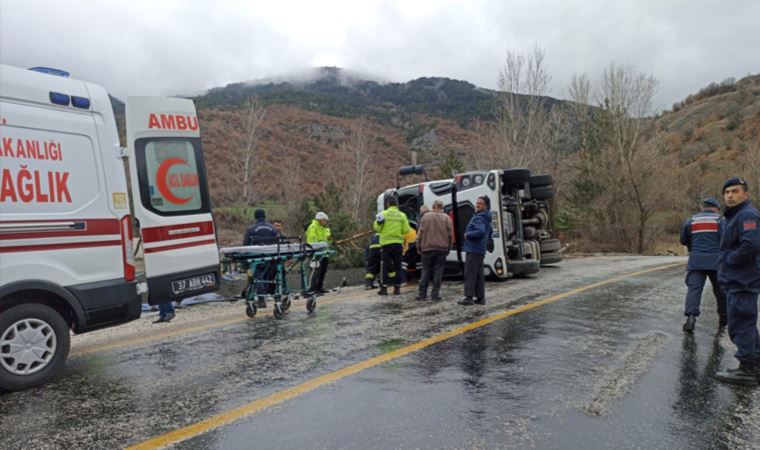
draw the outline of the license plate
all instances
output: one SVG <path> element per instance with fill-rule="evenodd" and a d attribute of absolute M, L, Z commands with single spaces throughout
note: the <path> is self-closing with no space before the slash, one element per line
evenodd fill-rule
<path fill-rule="evenodd" d="M 188 292 L 191 292 L 215 286 L 216 282 L 215 273 L 210 273 L 172 281 L 172 294 L 177 295 Z"/>

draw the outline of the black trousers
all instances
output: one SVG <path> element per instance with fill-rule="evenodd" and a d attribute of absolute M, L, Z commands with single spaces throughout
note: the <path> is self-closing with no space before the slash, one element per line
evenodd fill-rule
<path fill-rule="evenodd" d="M 320 260 L 320 266 L 313 269 L 312 278 L 311 277 L 310 287 L 312 291 L 324 290 L 324 280 L 328 267 L 329 258 L 324 258 Z"/>
<path fill-rule="evenodd" d="M 367 253 L 366 265 L 365 280 L 366 283 L 371 284 L 378 276 L 380 272 L 381 268 L 381 251 L 378 247 L 374 249 L 369 249 Z"/>
<path fill-rule="evenodd" d="M 383 265 L 382 270 L 383 277 L 382 282 L 382 286 L 395 286 L 401 284 L 400 277 L 401 265 L 403 249 L 402 244 L 389 244 L 382 246 L 382 261 Z"/>
<path fill-rule="evenodd" d="M 419 287 L 419 294 L 422 298 L 426 296 L 429 282 L 432 278 L 432 291 L 431 293 L 433 297 L 438 297 L 448 251 L 444 250 L 435 250 L 423 252 L 421 256 L 422 270 Z"/>
<path fill-rule="evenodd" d="M 485 300 L 484 287 L 484 277 L 483 268 L 484 254 L 479 254 L 467 253 L 465 261 L 465 271 L 464 275 L 465 281 L 464 287 L 465 291 L 465 296 L 468 297 L 480 300 Z"/>

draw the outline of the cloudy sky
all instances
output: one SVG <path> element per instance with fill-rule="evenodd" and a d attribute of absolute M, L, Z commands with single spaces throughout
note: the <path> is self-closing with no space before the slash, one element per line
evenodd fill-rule
<path fill-rule="evenodd" d="M 262 0 L 236 1 L 105 0 L 95 1 L 58 0 L 1 0 L 0 5 L 0 62 L 23 67 L 48 66 L 68 70 L 77 78 L 99 83 L 116 96 L 193 94 L 231 82 L 281 76 L 319 66 L 338 66 L 382 80 L 401 82 L 424 76 L 441 76 L 465 80 L 482 87 L 495 88 L 507 51 L 526 52 L 538 44 L 545 50 L 547 66 L 552 77 L 550 95 L 563 98 L 571 75 L 584 73 L 595 79 L 609 63 L 627 64 L 660 80 L 657 105 L 661 109 L 714 81 L 760 73 L 760 2 L 752 0 L 582 0 L 324 0 L 314 1 Z"/>

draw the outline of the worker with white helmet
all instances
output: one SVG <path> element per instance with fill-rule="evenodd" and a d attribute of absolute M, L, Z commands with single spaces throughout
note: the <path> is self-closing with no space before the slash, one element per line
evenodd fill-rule
<path fill-rule="evenodd" d="M 311 223 L 306 230 L 306 243 L 310 244 L 317 243 L 322 243 L 329 244 L 332 240 L 331 232 L 327 224 L 329 219 L 326 213 L 320 211 L 315 216 Z M 312 275 L 310 285 L 310 292 L 317 294 L 323 294 L 330 292 L 324 289 L 324 280 L 328 266 L 328 258 L 324 257 L 319 262 L 319 266 L 314 269 Z"/>

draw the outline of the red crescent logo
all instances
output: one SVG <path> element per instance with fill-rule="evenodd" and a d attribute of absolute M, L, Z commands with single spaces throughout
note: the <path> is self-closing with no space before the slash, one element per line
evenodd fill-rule
<path fill-rule="evenodd" d="M 178 164 L 188 165 L 188 162 L 180 158 L 169 158 L 160 165 L 156 173 L 156 181 L 158 189 L 162 196 L 168 201 L 172 203 L 181 205 L 190 201 L 193 197 L 182 198 L 177 196 L 172 193 L 167 183 L 167 176 L 171 167 Z"/>

